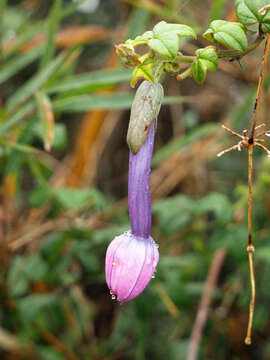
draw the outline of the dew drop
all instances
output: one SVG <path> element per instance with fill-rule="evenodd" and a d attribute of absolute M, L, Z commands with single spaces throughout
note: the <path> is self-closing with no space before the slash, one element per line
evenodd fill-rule
<path fill-rule="evenodd" d="M 116 295 L 110 290 L 111 299 L 114 300 L 116 299 Z"/>
<path fill-rule="evenodd" d="M 270 137 L 270 130 L 269 130 L 265 132 L 265 135 L 269 137 Z"/>

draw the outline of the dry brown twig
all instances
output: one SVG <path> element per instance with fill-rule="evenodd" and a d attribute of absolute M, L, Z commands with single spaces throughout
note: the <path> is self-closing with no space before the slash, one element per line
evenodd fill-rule
<path fill-rule="evenodd" d="M 265 151 L 268 157 L 270 157 L 270 151 L 261 143 L 265 141 L 261 136 L 265 135 L 269 136 L 269 131 L 265 131 L 257 133 L 258 130 L 265 126 L 265 124 L 261 124 L 257 126 L 257 121 L 259 112 L 259 108 L 265 71 L 266 64 L 270 46 L 270 36 L 268 33 L 265 45 L 263 59 L 262 58 L 260 77 L 259 75 L 256 97 L 253 112 L 253 117 L 250 130 L 244 130 L 242 135 L 237 133 L 223 125 L 221 126 L 232 135 L 237 137 L 241 140 L 237 144 L 230 147 L 217 154 L 218 158 L 219 157 L 233 150 L 241 151 L 243 148 L 247 148 L 248 152 L 248 244 L 247 249 L 249 261 L 251 289 L 251 296 L 249 310 L 249 316 L 247 332 L 245 340 L 245 344 L 250 345 L 252 341 L 251 336 L 253 319 L 255 302 L 255 280 L 253 260 L 253 254 L 255 250 L 252 239 L 252 208 L 253 202 L 252 195 L 253 163 L 253 150 L 256 145 Z"/>
<path fill-rule="evenodd" d="M 217 282 L 220 271 L 226 255 L 226 249 L 222 248 L 216 251 L 214 255 L 213 261 L 207 277 L 206 283 L 199 307 L 191 334 L 190 343 L 188 351 L 187 360 L 196 360 L 199 348 L 200 341 L 206 320 L 208 315 L 209 309 L 211 302 L 214 288 Z"/>

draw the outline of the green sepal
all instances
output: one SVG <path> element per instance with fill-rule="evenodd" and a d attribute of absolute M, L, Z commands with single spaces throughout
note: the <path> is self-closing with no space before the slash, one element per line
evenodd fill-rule
<path fill-rule="evenodd" d="M 245 32 L 244 26 L 240 23 L 236 22 L 232 22 L 221 20 L 215 20 L 210 23 L 209 28 L 204 32 L 203 36 L 208 40 L 212 42 L 216 41 L 232 49 L 242 51 L 240 52 L 245 52 L 248 46 L 248 41 Z"/>
<path fill-rule="evenodd" d="M 130 85 L 134 88 L 136 84 L 140 79 L 144 79 L 151 82 L 154 82 L 154 78 L 153 67 L 156 65 L 151 58 L 147 58 L 143 63 L 135 68 L 134 69 L 131 76 Z"/>
<path fill-rule="evenodd" d="M 204 48 L 196 50 L 197 59 L 198 58 L 206 66 L 208 70 L 212 71 L 216 71 L 216 70 L 218 66 L 218 57 L 215 49 L 213 46 L 209 46 Z"/>
<path fill-rule="evenodd" d="M 203 60 L 198 59 L 193 62 L 191 67 L 193 75 L 194 78 L 197 83 L 201 84 L 204 82 L 207 72 L 207 67 L 203 61 Z"/>
<path fill-rule="evenodd" d="M 217 71 L 216 70 L 218 66 L 218 57 L 216 53 L 215 48 L 212 46 L 208 46 L 208 47 L 196 50 L 197 59 L 193 62 L 191 67 L 193 76 L 196 82 L 200 83 L 201 85 L 204 81 L 207 73 L 207 70 L 213 71 Z"/>

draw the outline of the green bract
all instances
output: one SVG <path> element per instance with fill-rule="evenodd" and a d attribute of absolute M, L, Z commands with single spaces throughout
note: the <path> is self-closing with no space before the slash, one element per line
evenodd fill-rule
<path fill-rule="evenodd" d="M 215 50 L 212 46 L 207 47 L 202 49 L 198 49 L 196 52 L 197 58 L 192 64 L 192 71 L 194 79 L 200 84 L 204 82 L 206 76 L 207 70 L 214 71 L 216 71 L 218 64 L 218 57 Z"/>
<path fill-rule="evenodd" d="M 142 78 L 151 82 L 154 82 L 154 79 L 153 68 L 156 64 L 153 62 L 149 63 L 143 63 L 143 64 L 138 66 L 133 70 L 130 82 L 131 87 L 134 87 L 139 79 Z"/>
<path fill-rule="evenodd" d="M 245 25 L 248 26 L 253 24 L 260 23 L 263 25 L 262 28 L 264 32 L 270 32 L 270 15 L 269 10 L 264 13 L 266 14 L 263 15 L 259 14 L 259 10 L 270 3 L 269 0 L 236 0 L 235 9 L 236 7 L 236 13 L 239 21 Z"/>
<path fill-rule="evenodd" d="M 151 49 L 165 57 L 169 59 L 173 59 L 176 57 L 179 47 L 179 36 L 190 36 L 196 39 L 196 34 L 192 28 L 186 25 L 180 24 L 169 24 L 164 21 L 160 21 L 153 29 L 153 31 L 147 31 L 142 35 L 137 37 L 133 40 L 127 40 L 126 43 L 130 45 L 135 46 L 142 44 L 148 45 Z"/>
<path fill-rule="evenodd" d="M 148 135 L 150 127 L 152 123 L 157 117 L 159 113 L 164 94 L 162 85 L 158 83 L 154 83 L 147 81 L 143 81 L 140 85 L 137 90 L 132 104 L 131 111 L 130 119 L 127 136 L 127 142 L 132 153 L 136 154 L 145 141 Z"/>
<path fill-rule="evenodd" d="M 244 26 L 237 22 L 232 22 L 220 20 L 212 21 L 208 29 L 204 32 L 203 36 L 210 41 L 215 41 L 219 42 L 228 47 L 232 49 L 242 51 L 240 52 L 245 52 L 247 48 L 248 44 L 247 38 L 245 33 Z"/>

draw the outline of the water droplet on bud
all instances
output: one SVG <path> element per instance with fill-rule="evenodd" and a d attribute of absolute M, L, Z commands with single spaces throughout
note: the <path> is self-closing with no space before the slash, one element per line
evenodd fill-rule
<path fill-rule="evenodd" d="M 265 135 L 269 137 L 270 137 L 270 130 L 269 130 L 265 132 Z"/>

